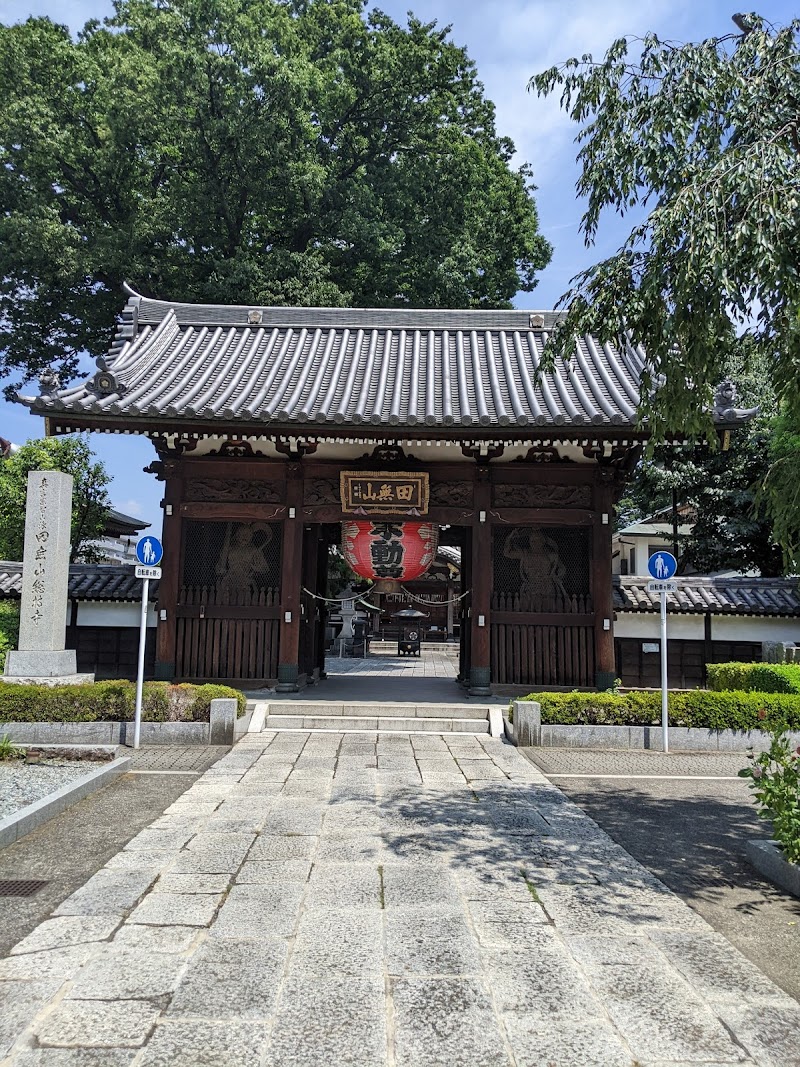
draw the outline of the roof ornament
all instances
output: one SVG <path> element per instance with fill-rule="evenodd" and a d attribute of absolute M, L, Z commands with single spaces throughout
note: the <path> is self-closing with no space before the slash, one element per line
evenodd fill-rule
<path fill-rule="evenodd" d="M 529 329 L 541 329 L 544 327 L 545 321 L 544 315 L 540 313 L 531 313 L 529 316 Z"/>
<path fill-rule="evenodd" d="M 735 407 L 738 396 L 737 387 L 731 379 L 725 379 L 716 388 L 714 397 L 713 412 L 714 418 L 719 421 L 740 421 L 754 416 L 759 410 L 759 405 L 749 409 Z"/>
<path fill-rule="evenodd" d="M 87 383 L 87 387 L 93 391 L 96 395 L 101 397 L 115 394 L 122 395 L 125 388 L 118 384 L 117 379 L 111 371 L 105 368 L 101 368 L 95 374 Z"/>
<path fill-rule="evenodd" d="M 247 318 L 248 325 L 258 325 L 262 323 L 263 313 L 261 309 L 252 309 L 248 311 Z"/>
<path fill-rule="evenodd" d="M 41 397 L 53 397 L 60 388 L 61 384 L 60 377 L 54 368 L 50 367 L 46 367 L 41 371 L 38 380 Z"/>

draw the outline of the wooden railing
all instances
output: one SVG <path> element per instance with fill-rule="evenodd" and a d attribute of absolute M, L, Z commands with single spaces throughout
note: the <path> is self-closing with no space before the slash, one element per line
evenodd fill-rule
<path fill-rule="evenodd" d="M 262 588 L 255 590 L 248 588 L 230 590 L 229 588 L 215 585 L 207 586 L 181 586 L 178 603 L 185 606 L 199 606 L 266 607 L 278 606 L 280 599 L 280 590 L 276 588 Z"/>
<path fill-rule="evenodd" d="M 519 593 L 503 593 L 495 592 L 492 597 L 491 607 L 493 612 L 536 614 L 566 614 L 585 615 L 592 613 L 592 600 L 590 595 L 544 596 L 523 595 Z"/>

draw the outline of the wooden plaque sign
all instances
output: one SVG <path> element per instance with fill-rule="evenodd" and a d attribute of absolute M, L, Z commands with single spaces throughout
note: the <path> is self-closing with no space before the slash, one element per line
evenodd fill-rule
<path fill-rule="evenodd" d="M 339 473 L 342 511 L 346 513 L 366 513 L 407 514 L 412 511 L 421 514 L 427 514 L 429 503 L 429 476 L 427 472 L 421 473 L 349 472 L 343 471 Z"/>

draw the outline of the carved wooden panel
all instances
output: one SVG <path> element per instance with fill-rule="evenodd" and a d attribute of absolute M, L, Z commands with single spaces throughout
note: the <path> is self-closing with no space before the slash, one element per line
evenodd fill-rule
<path fill-rule="evenodd" d="M 282 494 L 273 484 L 265 482 L 257 482 L 245 479 L 189 479 L 186 483 L 185 496 L 187 500 L 200 501 L 274 503 L 282 502 Z"/>
<path fill-rule="evenodd" d="M 547 508 L 562 507 L 587 508 L 591 507 L 591 486 L 534 485 L 498 484 L 493 487 L 493 505 L 499 507 L 510 507 Z"/>
<path fill-rule="evenodd" d="M 433 482 L 430 488 L 430 500 L 431 504 L 439 506 L 464 507 L 471 507 L 473 500 L 473 487 L 471 482 Z"/>
<path fill-rule="evenodd" d="M 339 504 L 339 484 L 338 479 L 324 479 L 318 478 L 309 480 L 304 483 L 304 490 L 303 501 L 305 505 Z"/>

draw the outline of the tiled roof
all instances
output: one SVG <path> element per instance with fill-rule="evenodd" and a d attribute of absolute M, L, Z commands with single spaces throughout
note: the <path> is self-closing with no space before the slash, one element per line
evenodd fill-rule
<path fill-rule="evenodd" d="M 559 360 L 553 373 L 537 376 L 543 346 L 558 317 L 555 312 L 312 308 L 266 308 L 168 303 L 135 296 L 130 297 L 108 357 L 98 361 L 101 371 L 79 386 L 60 389 L 52 385 L 36 398 L 20 398 L 38 413 L 132 420 L 165 419 L 175 428 L 187 423 L 225 425 L 247 423 L 279 430 L 361 424 L 398 427 L 511 428 L 634 428 L 644 354 L 641 348 L 626 342 L 621 349 L 586 336 L 578 339 L 569 362 Z"/>
<path fill-rule="evenodd" d="M 800 616 L 800 582 L 796 579 L 745 577 L 706 577 L 692 576 L 677 579 L 678 591 L 667 596 L 668 611 L 673 613 L 784 616 Z M 659 593 L 647 593 L 646 588 L 649 579 L 627 576 L 614 576 L 614 606 L 616 611 L 633 612 L 657 612 L 661 609 Z"/>
<path fill-rule="evenodd" d="M 462 556 L 461 548 L 456 546 L 449 546 L 439 545 L 437 551 L 437 557 L 442 559 L 460 569 Z"/>
<path fill-rule="evenodd" d="M 68 595 L 70 599 L 85 601 L 142 601 L 142 580 L 135 577 L 133 565 L 104 565 L 72 564 L 69 570 Z M 22 565 L 16 562 L 0 561 L 0 599 L 20 598 L 22 585 Z M 156 601 L 158 594 L 158 581 L 151 581 L 149 588 L 149 601 Z"/>
<path fill-rule="evenodd" d="M 151 526 L 143 519 L 125 514 L 114 509 L 108 509 L 105 520 L 104 533 L 108 536 L 131 536 Z"/>

